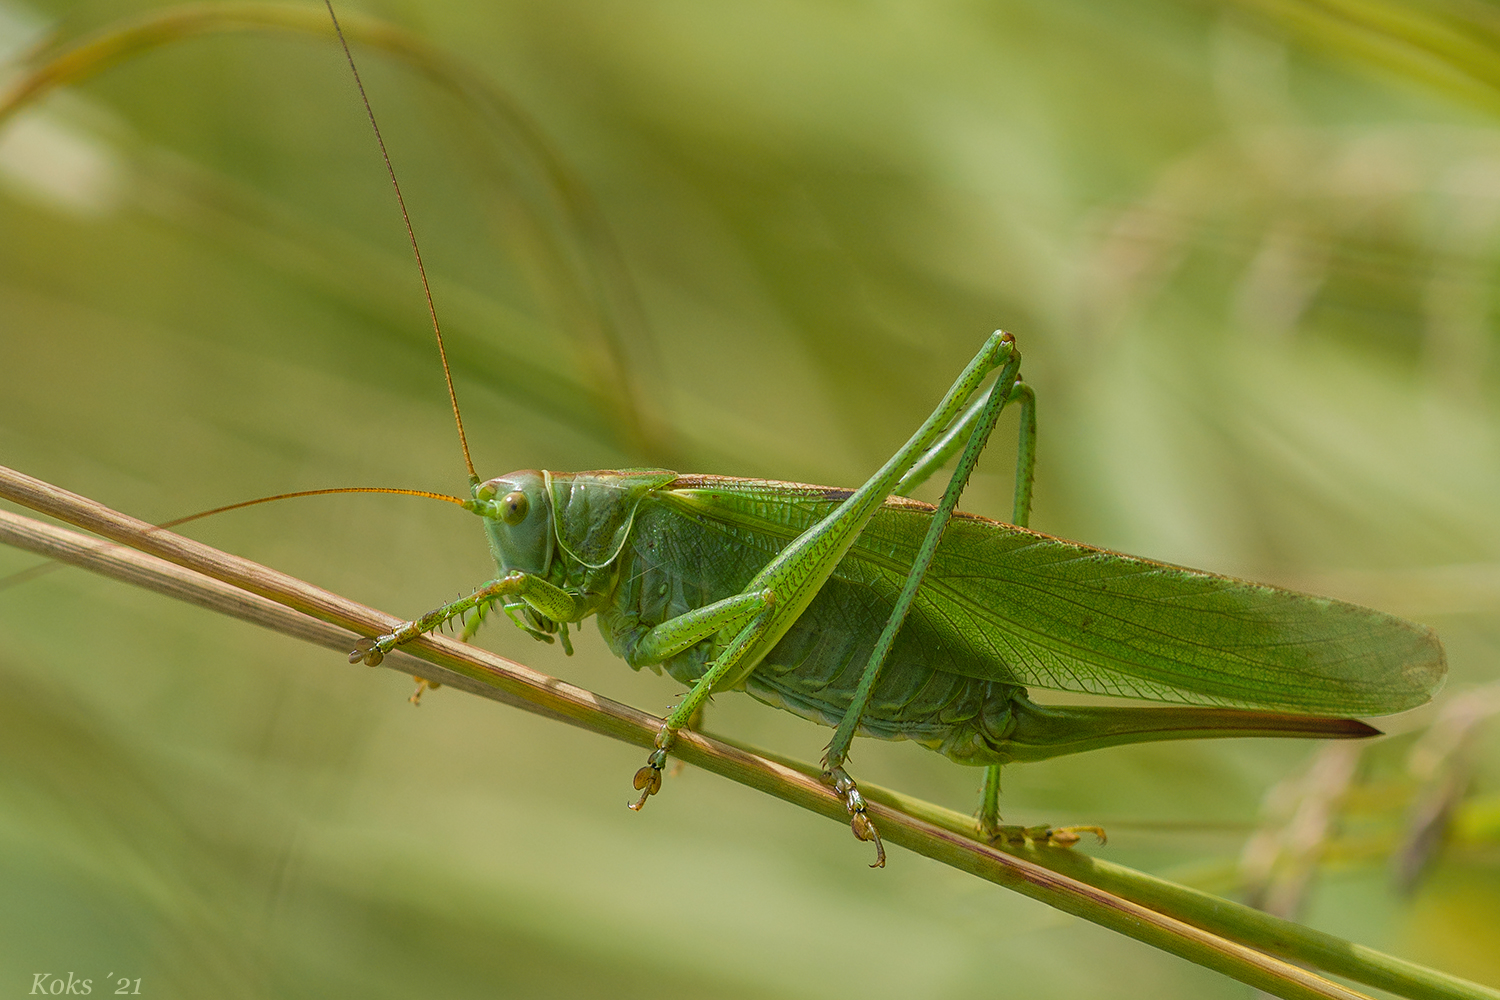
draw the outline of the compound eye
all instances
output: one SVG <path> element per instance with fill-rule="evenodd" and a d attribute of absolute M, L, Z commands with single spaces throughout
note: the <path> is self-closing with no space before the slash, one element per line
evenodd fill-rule
<path fill-rule="evenodd" d="M 520 524 L 526 518 L 529 511 L 529 501 L 525 493 L 521 491 L 512 491 L 501 500 L 500 515 L 502 520 L 507 524 L 513 526 Z"/>

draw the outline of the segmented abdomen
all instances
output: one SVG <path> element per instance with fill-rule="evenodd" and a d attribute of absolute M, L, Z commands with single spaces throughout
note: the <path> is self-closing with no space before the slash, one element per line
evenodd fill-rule
<path fill-rule="evenodd" d="M 620 555 L 618 583 L 610 606 L 599 614 L 600 629 L 615 652 L 638 669 L 632 654 L 640 635 L 656 624 L 742 591 L 756 572 L 780 550 L 781 542 L 764 534 L 741 531 L 647 501 L 639 512 L 632 537 Z M 998 749 L 1012 728 L 1012 699 L 1026 694 L 1019 685 L 975 679 L 942 667 L 971 653 L 947 647 L 940 632 L 914 613 L 898 635 L 859 727 L 861 734 L 885 739 L 911 739 L 962 763 L 983 764 L 1003 761 Z M 756 699 L 826 726 L 836 726 L 844 714 L 895 597 L 887 580 L 850 578 L 844 570 L 861 571 L 847 560 L 789 631 L 747 679 L 743 688 Z M 717 650 L 706 640 L 660 666 L 676 679 L 689 686 L 699 678 Z"/>

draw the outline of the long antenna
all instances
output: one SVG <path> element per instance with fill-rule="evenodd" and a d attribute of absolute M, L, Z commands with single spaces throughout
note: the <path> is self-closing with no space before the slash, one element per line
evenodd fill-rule
<path fill-rule="evenodd" d="M 193 521 L 222 513 L 265 503 L 289 499 L 334 494 L 361 493 L 380 493 L 412 496 L 440 500 L 462 506 L 466 505 L 467 501 L 453 496 L 427 491 L 399 488 L 375 487 L 345 487 L 341 488 L 327 488 L 270 495 L 198 512 L 154 525 L 152 529 L 162 529 L 174 527 Z"/>
<path fill-rule="evenodd" d="M 393 165 L 354 59 L 330 0 L 325 0 L 325 4 L 344 52 L 366 111 L 392 184 L 416 262 L 438 348 L 465 463 L 472 483 L 478 483 L 479 479 L 471 458 L 442 334 L 428 280 L 418 244 Z"/>
<path fill-rule="evenodd" d="M 343 488 L 328 488 L 271 495 L 198 512 L 153 525 L 151 531 L 170 528 L 214 515 L 251 506 L 288 499 L 342 493 L 380 493 L 413 496 L 440 500 L 462 506 L 467 506 L 468 501 L 452 496 L 433 492 L 400 488 L 372 487 L 347 487 Z M 8 589 L 66 567 L 66 563 L 50 560 L 0 578 L 0 590 Z"/>

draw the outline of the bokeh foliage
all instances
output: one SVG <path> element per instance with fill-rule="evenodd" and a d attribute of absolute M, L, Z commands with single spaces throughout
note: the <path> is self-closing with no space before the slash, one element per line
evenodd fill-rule
<path fill-rule="evenodd" d="M 365 6 L 482 74 L 530 124 L 489 119 L 405 64 L 357 51 L 422 240 L 481 471 L 639 465 L 852 484 L 910 432 L 990 328 L 1016 332 L 1043 418 L 1035 526 L 1099 545 L 1357 599 L 1438 626 L 1451 654 L 1450 698 L 1500 675 L 1500 534 L 1493 290 L 1500 209 L 1500 104 L 1433 37 L 1493 52 L 1488 6 L 1353 5 L 1332 28 L 1325 4 L 1010 1 L 990 4 L 384 3 Z M 862 995 L 1242 996 L 1240 986 L 902 853 L 876 875 L 844 831 L 699 774 L 682 773 L 641 817 L 622 809 L 639 753 L 443 690 L 412 711 L 399 680 L 67 570 L 0 593 L 0 985 L 46 971 L 137 977 L 157 996 L 582 995 L 825 996 L 856 976 Z M 0 133 L 0 461 L 151 520 L 286 489 L 370 483 L 461 490 L 462 469 L 400 221 L 340 53 L 321 36 L 259 33 L 197 38 L 153 50 L 44 100 Z M 1297 913 L 1317 927 L 1500 985 L 1500 741 L 1484 729 L 1433 774 L 1407 765 L 1433 709 L 1402 718 L 1358 762 Z M 1315 749 L 1303 743 L 1240 742 L 1129 748 L 1011 769 L 1005 784 L 1009 819 L 1110 825 L 1109 856 L 1230 894 L 1244 889 L 1240 854 L 1262 811 L 1279 816 Z M 265 507 L 201 524 L 196 536 L 400 614 L 422 611 L 485 578 L 487 557 L 472 523 L 413 501 L 358 496 Z M 624 670 L 590 634 L 572 661 L 504 626 L 487 629 L 486 645 L 619 699 L 660 710 L 674 685 Z M 1406 812 L 1463 758 L 1463 789 L 1446 844 L 1411 891 L 1398 890 L 1388 867 Z M 979 776 L 910 746 L 859 744 L 860 775 L 966 809 Z M 146 6 L 99 2 L 0 7 L 0 43 L 15 53 L 47 28 L 71 39 Z M 814 760 L 828 734 L 737 697 L 716 703 L 709 727 Z M 1010 455 L 997 444 L 964 506 L 995 515 L 1008 510 Z M 0 573 L 34 561 L 7 551 Z"/>

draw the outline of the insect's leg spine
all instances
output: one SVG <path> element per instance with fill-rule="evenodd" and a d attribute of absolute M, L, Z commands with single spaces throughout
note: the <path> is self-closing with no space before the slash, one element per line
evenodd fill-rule
<path fill-rule="evenodd" d="M 1007 387 L 1004 392 L 992 391 L 985 397 L 984 407 L 968 436 L 958 463 L 917 554 L 902 590 L 877 641 L 849 706 L 828 746 L 826 761 L 829 768 L 838 769 L 843 762 L 869 700 L 881 669 L 914 601 L 953 512 L 1004 407 L 1011 398 L 1011 389 L 1019 374 L 1021 356 L 1010 334 L 997 331 L 976 361 L 983 359 L 983 367 L 966 374 L 950 393 L 963 387 L 973 394 L 987 375 L 996 368 L 1000 369 L 999 386 Z"/>
<path fill-rule="evenodd" d="M 1034 389 L 1018 378 L 1010 390 L 1010 397 L 1019 403 L 1020 411 L 1013 504 L 1012 523 L 1020 527 L 1028 527 L 1034 486 L 1037 434 L 1036 399 Z M 982 839 L 992 841 L 1000 827 L 999 797 L 1001 789 L 1000 764 L 987 765 L 976 826 Z"/>

